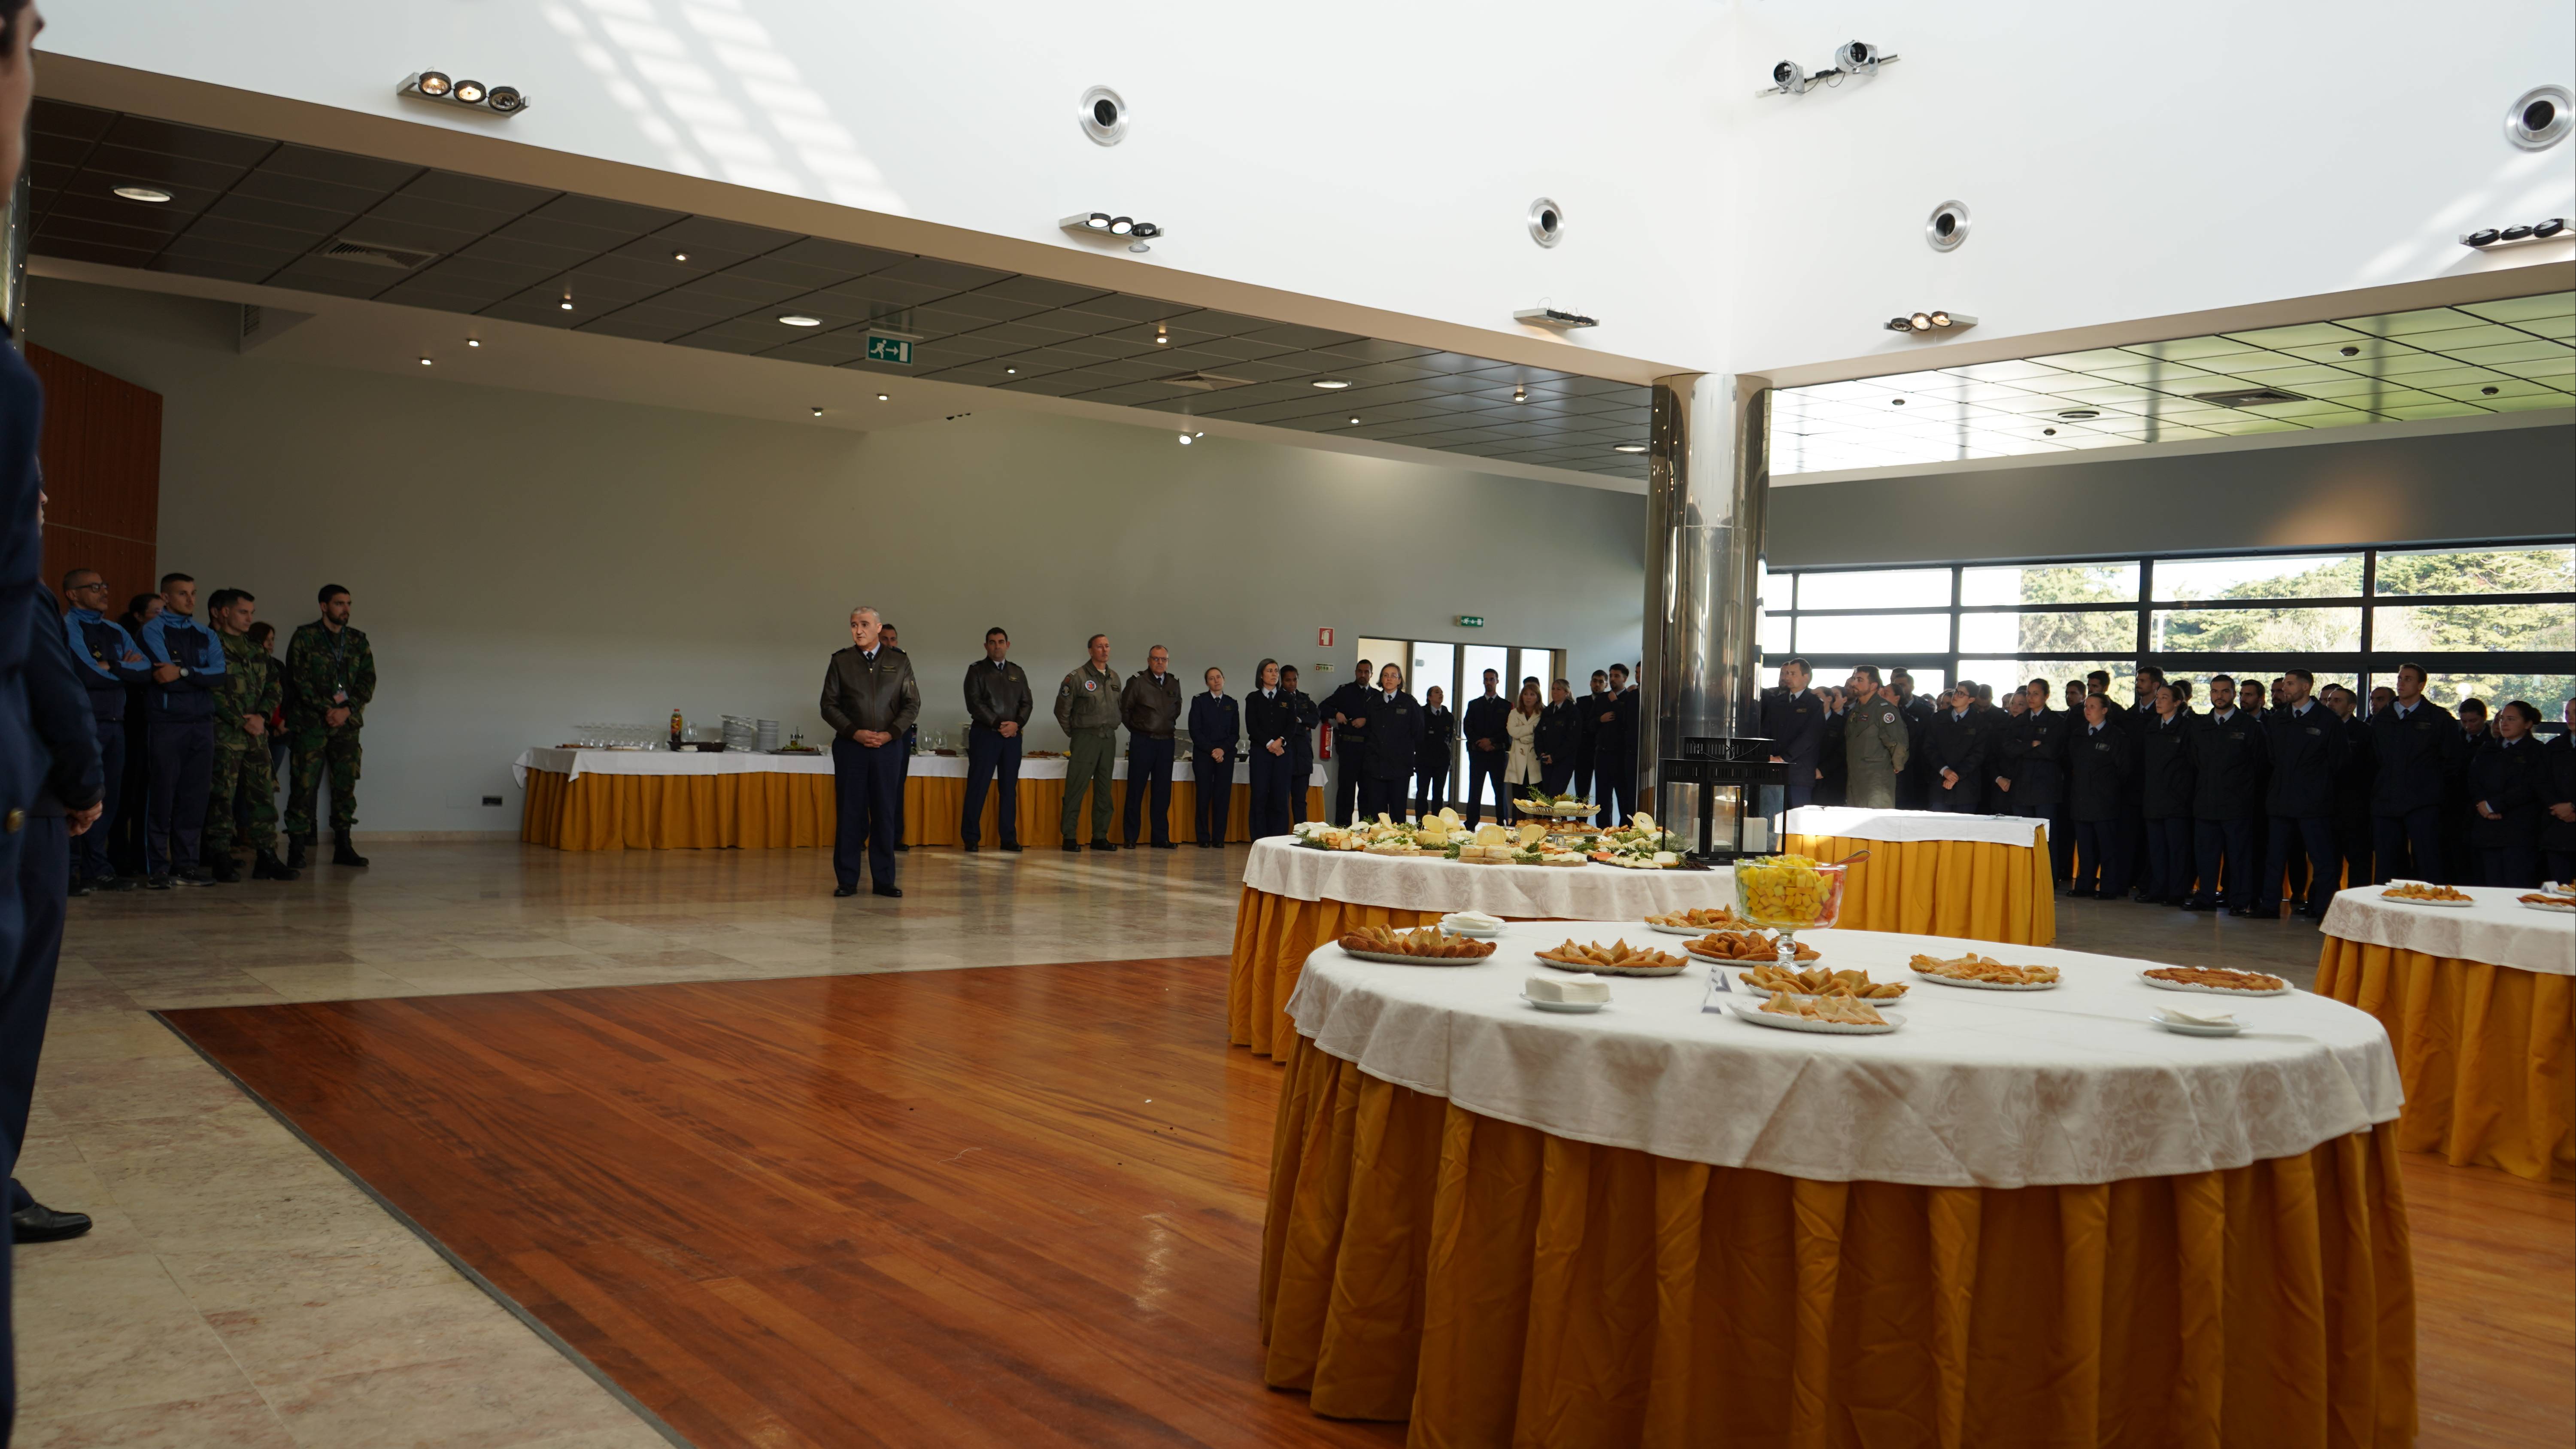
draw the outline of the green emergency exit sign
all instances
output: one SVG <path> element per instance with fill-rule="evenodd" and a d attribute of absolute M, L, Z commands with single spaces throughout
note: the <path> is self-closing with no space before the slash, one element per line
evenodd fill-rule
<path fill-rule="evenodd" d="M 913 342 L 908 339 L 879 334 L 869 334 L 866 340 L 866 360 L 908 366 L 913 362 Z"/>
<path fill-rule="evenodd" d="M 1462 615 L 1456 617 L 1457 627 L 1480 628 L 1484 626 L 1485 621 L 1483 616 L 1473 615 Z"/>

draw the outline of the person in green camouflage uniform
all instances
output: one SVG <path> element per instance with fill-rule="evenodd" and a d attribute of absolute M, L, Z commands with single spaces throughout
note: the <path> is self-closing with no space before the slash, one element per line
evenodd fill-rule
<path fill-rule="evenodd" d="M 361 773 L 361 724 L 377 680 L 368 638 L 348 623 L 351 607 L 348 589 L 328 584 L 319 591 L 322 617 L 295 629 L 286 654 L 284 711 L 293 761 L 285 827 L 289 840 L 289 865 L 302 866 L 315 839 L 315 797 L 326 773 L 329 777 L 335 865 L 364 867 L 369 862 L 354 851 L 350 837 L 356 818 L 354 787 Z"/>
<path fill-rule="evenodd" d="M 266 734 L 270 714 L 279 706 L 280 688 L 276 676 L 265 666 L 265 652 L 248 635 L 255 613 L 255 598 L 244 590 L 223 589 L 211 596 L 209 614 L 225 653 L 225 670 L 216 683 L 215 736 L 209 801 L 203 833 L 203 851 L 210 858 L 215 881 L 237 883 L 241 873 L 232 853 L 237 805 L 248 817 L 254 854 L 253 879 L 292 880 L 299 874 L 278 861 L 274 848 L 277 825 L 274 779 Z"/>

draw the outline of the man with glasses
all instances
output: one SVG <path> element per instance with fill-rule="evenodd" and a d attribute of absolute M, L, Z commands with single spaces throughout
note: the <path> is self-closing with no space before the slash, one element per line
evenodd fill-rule
<path fill-rule="evenodd" d="M 96 888 L 132 891 L 140 883 L 115 871 L 107 844 L 122 803 L 126 750 L 125 718 L 129 694 L 150 679 L 150 662 L 128 632 L 103 612 L 113 599 L 108 585 L 96 570 L 76 569 L 63 576 L 63 591 L 70 606 L 63 620 L 70 651 L 81 668 L 104 771 L 104 792 L 99 820 L 71 842 L 70 894 L 83 897 Z"/>

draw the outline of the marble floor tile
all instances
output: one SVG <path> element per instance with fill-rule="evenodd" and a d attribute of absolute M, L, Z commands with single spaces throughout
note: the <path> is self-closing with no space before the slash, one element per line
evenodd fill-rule
<path fill-rule="evenodd" d="M 443 1283 L 211 1311 L 205 1317 L 255 1383 L 265 1387 L 363 1373 L 502 1351 L 526 1340 L 526 1327 L 477 1287 L 459 1278 Z"/>
<path fill-rule="evenodd" d="M 130 1407 L 36 1419 L 22 1411 L 11 1443 L 18 1449 L 298 1449 L 295 1440 L 261 1395 L 248 1389 L 198 1398 L 181 1398 Z"/>

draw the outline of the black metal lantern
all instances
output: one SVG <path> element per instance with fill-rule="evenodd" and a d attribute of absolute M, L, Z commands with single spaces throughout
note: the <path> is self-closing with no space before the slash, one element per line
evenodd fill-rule
<path fill-rule="evenodd" d="M 1788 765 L 1772 760 L 1771 742 L 1762 738 L 1692 737 L 1683 739 L 1681 758 L 1660 760 L 1656 785 L 1656 819 L 1671 830 L 1667 811 L 1668 789 L 1677 786 L 1696 787 L 1695 830 L 1688 859 L 1701 864 L 1726 864 L 1743 857 L 1779 854 Z"/>

